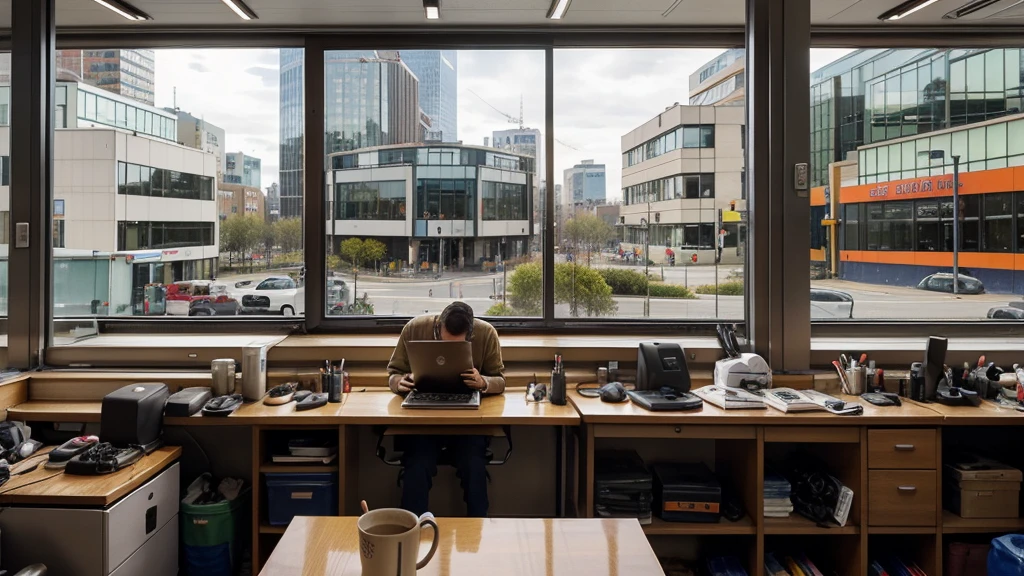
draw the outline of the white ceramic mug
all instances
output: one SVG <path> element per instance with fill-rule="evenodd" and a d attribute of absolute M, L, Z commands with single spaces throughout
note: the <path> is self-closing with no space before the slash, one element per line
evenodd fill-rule
<path fill-rule="evenodd" d="M 417 571 L 427 565 L 438 547 L 439 533 L 434 517 L 429 512 L 419 517 L 409 511 L 393 508 L 384 508 L 370 511 L 360 516 L 357 522 L 362 570 L 362 576 L 415 576 Z M 421 532 L 428 525 L 433 528 L 433 540 L 429 551 L 422 560 L 417 561 Z"/>

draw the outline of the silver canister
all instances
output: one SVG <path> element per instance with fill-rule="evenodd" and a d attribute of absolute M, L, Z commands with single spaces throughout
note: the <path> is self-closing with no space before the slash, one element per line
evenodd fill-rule
<path fill-rule="evenodd" d="M 599 367 L 597 370 L 597 382 L 600 386 L 608 383 L 608 369 L 604 367 Z"/>
<path fill-rule="evenodd" d="M 243 348 L 242 357 L 242 375 L 241 394 L 245 400 L 260 400 L 266 392 L 268 346 L 248 346 Z"/>
<path fill-rule="evenodd" d="M 866 368 L 863 366 L 854 367 L 848 368 L 846 372 L 850 390 L 850 394 L 855 395 L 860 395 L 864 393 L 866 384 Z"/>
<path fill-rule="evenodd" d="M 235 359 L 227 358 L 225 359 L 216 359 L 211 362 L 212 384 L 212 392 L 214 396 L 219 396 L 228 395 L 234 393 L 236 377 L 235 378 L 236 364 Z"/>

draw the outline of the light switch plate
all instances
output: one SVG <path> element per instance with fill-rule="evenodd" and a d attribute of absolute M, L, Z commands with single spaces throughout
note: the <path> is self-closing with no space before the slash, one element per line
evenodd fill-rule
<path fill-rule="evenodd" d="M 29 248 L 29 223 L 25 222 L 16 223 L 16 229 L 15 248 Z"/>
<path fill-rule="evenodd" d="M 793 176 L 794 188 L 797 192 L 799 196 L 806 196 L 806 194 L 809 190 L 809 167 L 808 163 L 796 163 L 794 166 L 794 172 Z M 805 194 L 800 194 L 802 192 Z"/>

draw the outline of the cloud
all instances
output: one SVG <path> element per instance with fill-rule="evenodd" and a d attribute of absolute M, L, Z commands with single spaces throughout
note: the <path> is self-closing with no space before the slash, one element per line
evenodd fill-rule
<path fill-rule="evenodd" d="M 262 79 L 264 87 L 276 87 L 279 85 L 280 73 L 279 69 L 259 66 L 246 68 L 246 73 L 256 76 Z"/>
<path fill-rule="evenodd" d="M 189 69 L 199 73 L 206 73 L 211 72 L 209 68 L 199 62 L 193 62 L 188 65 Z"/>

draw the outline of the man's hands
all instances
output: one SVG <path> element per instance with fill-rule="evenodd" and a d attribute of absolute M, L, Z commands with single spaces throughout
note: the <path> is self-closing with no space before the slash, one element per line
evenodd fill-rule
<path fill-rule="evenodd" d="M 401 394 L 406 394 L 415 388 L 411 374 L 406 374 L 395 384 L 396 391 Z M 396 374 L 393 378 L 398 376 Z"/>
<path fill-rule="evenodd" d="M 470 371 L 468 371 L 461 374 L 465 384 L 470 388 L 475 390 L 484 391 L 487 387 L 487 383 L 483 376 L 479 372 L 475 367 Z"/>

